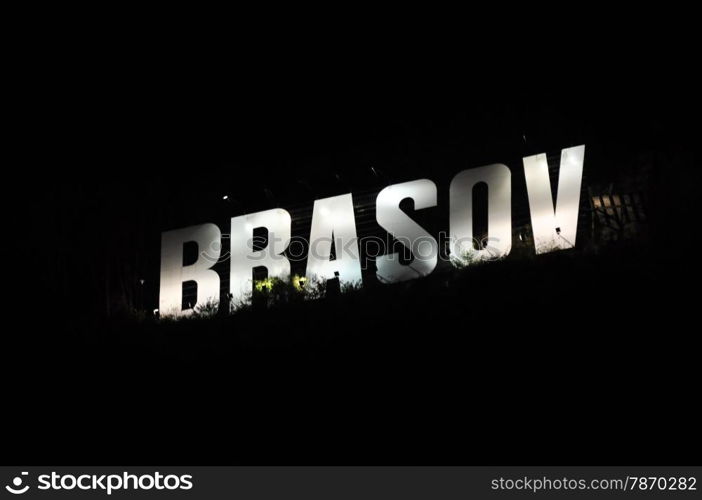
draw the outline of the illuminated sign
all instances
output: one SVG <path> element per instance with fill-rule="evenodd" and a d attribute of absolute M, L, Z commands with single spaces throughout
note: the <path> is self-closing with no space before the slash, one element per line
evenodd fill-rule
<path fill-rule="evenodd" d="M 503 163 L 460 171 L 451 181 L 449 189 L 449 256 L 454 262 L 467 264 L 506 257 L 512 248 L 512 173 Z M 211 268 L 221 259 L 222 233 L 218 225 L 207 223 L 162 233 L 159 309 L 162 316 L 189 315 L 199 304 L 220 299 L 220 274 Z M 546 154 L 524 157 L 523 162 L 535 250 L 539 254 L 575 247 L 585 146 L 578 146 L 562 150 L 555 206 L 553 200 Z M 404 262 L 397 253 L 389 251 L 376 257 L 377 278 L 384 283 L 394 283 L 424 277 L 433 272 L 439 259 L 439 242 L 400 208 L 400 202 L 413 199 L 415 211 L 437 206 L 437 187 L 430 179 L 422 179 L 387 186 L 376 197 L 376 218 L 378 225 L 408 249 L 413 257 L 411 263 Z M 269 278 L 291 279 L 291 260 L 287 253 L 291 240 L 291 216 L 285 209 L 277 208 L 232 218 L 229 230 L 230 249 L 229 260 L 230 277 L 229 302 L 237 304 L 250 300 L 254 268 L 265 267 Z M 338 278 L 340 285 L 361 285 L 362 271 L 352 193 L 314 200 L 305 276 L 308 283 Z M 486 183 L 488 196 L 487 244 L 475 247 L 473 225 L 473 188 L 480 183 Z M 187 308 L 181 307 L 184 282 L 196 282 L 198 298 Z M 193 264 L 183 265 L 184 245 L 195 242 L 199 256 Z M 268 230 L 265 247 L 257 249 L 253 232 L 257 227 Z M 332 259 L 332 243 L 335 251 Z"/>

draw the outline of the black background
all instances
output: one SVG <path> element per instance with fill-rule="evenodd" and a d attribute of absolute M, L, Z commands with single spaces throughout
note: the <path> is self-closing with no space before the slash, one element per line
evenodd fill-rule
<path fill-rule="evenodd" d="M 28 86 L 36 99 L 25 123 L 38 139 L 28 142 L 17 180 L 19 199 L 7 196 L 14 221 L 37 246 L 10 269 L 18 273 L 6 286 L 20 303 L 17 314 L 8 311 L 4 336 L 13 343 L 2 351 L 7 425 L 4 461 L 32 463 L 437 464 L 678 461 L 690 456 L 695 398 L 694 279 L 696 237 L 687 220 L 697 201 L 697 97 L 683 46 L 614 51 L 565 46 L 559 55 L 521 44 L 518 39 L 492 53 L 477 49 L 497 42 L 491 39 L 433 46 L 397 40 L 389 46 L 372 43 L 309 53 L 325 43 L 320 38 L 303 48 L 236 45 L 221 55 L 168 43 L 72 50 L 66 60 L 47 47 L 39 71 L 50 80 Z M 637 158 L 654 158 L 655 219 L 650 240 L 633 247 L 613 249 L 605 260 L 551 257 L 530 266 L 496 264 L 443 295 L 431 284 L 392 290 L 357 303 L 341 301 L 163 332 L 158 329 L 104 318 L 94 268 L 138 253 L 143 272 L 153 272 L 160 231 L 231 215 L 221 196 L 230 193 L 246 207 L 236 214 L 273 207 L 263 188 L 297 204 L 374 185 L 368 167 L 378 165 L 395 182 L 423 177 L 446 179 L 461 169 L 500 161 L 518 169 L 520 157 L 585 143 L 588 148 L 584 172 L 595 182 L 636 172 Z M 24 238 L 10 238 L 8 245 L 14 260 Z M 299 200 L 301 177 L 315 186 Z M 340 189 L 333 174 L 340 174 L 349 184 Z M 580 42 L 593 27 L 575 30 Z"/>

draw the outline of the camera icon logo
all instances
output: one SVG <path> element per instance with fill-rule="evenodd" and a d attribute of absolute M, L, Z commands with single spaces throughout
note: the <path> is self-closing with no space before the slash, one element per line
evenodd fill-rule
<path fill-rule="evenodd" d="M 11 493 L 17 495 L 26 493 L 29 489 L 29 485 L 22 487 L 23 480 L 22 476 L 27 476 L 29 472 L 21 472 L 21 476 L 16 477 L 11 481 L 13 486 L 7 485 L 5 486 L 6 490 Z"/>

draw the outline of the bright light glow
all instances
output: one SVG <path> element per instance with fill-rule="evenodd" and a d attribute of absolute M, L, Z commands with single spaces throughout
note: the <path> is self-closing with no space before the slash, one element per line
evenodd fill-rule
<path fill-rule="evenodd" d="M 229 198 L 228 195 L 224 195 L 222 199 L 225 200 L 227 200 Z"/>
<path fill-rule="evenodd" d="M 300 277 L 302 276 L 295 275 L 292 279 L 292 283 L 295 288 L 299 291 L 301 291 L 305 284 L 307 280 L 305 277 Z"/>
<path fill-rule="evenodd" d="M 541 254 L 563 249 L 573 248 L 575 246 L 583 170 L 585 146 L 583 145 L 562 150 L 558 181 L 556 205 L 555 211 L 553 205 L 547 160 L 546 154 L 534 155 L 523 159 L 536 253 Z"/>
<path fill-rule="evenodd" d="M 254 282 L 255 288 L 259 292 L 264 290 L 265 289 L 269 290 L 268 291 L 272 290 L 273 284 L 273 279 L 271 278 L 265 278 L 267 279 L 257 280 Z"/>

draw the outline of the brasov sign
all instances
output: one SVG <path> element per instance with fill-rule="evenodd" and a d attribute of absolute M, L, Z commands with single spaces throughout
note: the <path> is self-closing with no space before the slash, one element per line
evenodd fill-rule
<path fill-rule="evenodd" d="M 508 256 L 512 246 L 512 182 L 510 169 L 504 163 L 460 171 L 452 180 L 449 189 L 449 237 L 451 258 L 469 263 Z M 212 267 L 220 259 L 222 234 L 218 225 L 207 223 L 162 233 L 159 310 L 162 316 L 181 316 L 191 314 L 197 305 L 212 300 L 219 302 L 220 276 Z M 523 163 L 536 255 L 575 247 L 583 169 L 585 145 L 562 149 L 555 207 L 553 201 L 546 154 L 524 157 Z M 394 251 L 376 257 L 377 276 L 384 283 L 394 283 L 427 276 L 436 268 L 440 248 L 435 238 L 400 209 L 400 201 L 413 199 L 415 211 L 437 206 L 437 187 L 430 179 L 422 179 L 386 186 L 376 197 L 376 217 L 378 225 L 409 250 L 413 258 L 411 264 L 402 261 Z M 230 234 L 230 288 L 228 298 L 233 304 L 250 300 L 254 268 L 265 267 L 269 278 L 291 279 L 291 261 L 285 254 L 291 241 L 291 216 L 285 209 L 278 208 L 231 218 Z M 310 282 L 338 278 L 340 285 L 361 283 L 361 267 L 352 193 L 314 200 L 305 278 Z M 479 183 L 487 184 L 487 229 L 489 245 L 476 249 L 473 244 L 473 187 Z M 196 282 L 197 298 L 192 307 L 181 307 L 184 282 Z M 192 242 L 198 246 L 198 259 L 190 265 L 183 265 L 184 245 Z M 254 229 L 265 228 L 269 233 L 264 249 L 254 246 Z M 332 260 L 332 243 L 336 251 Z"/>

